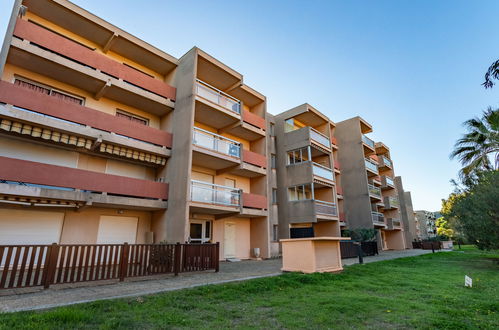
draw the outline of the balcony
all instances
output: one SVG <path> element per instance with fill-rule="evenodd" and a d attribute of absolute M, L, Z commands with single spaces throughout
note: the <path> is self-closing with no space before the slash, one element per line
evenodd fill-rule
<path fill-rule="evenodd" d="M 35 162 L 4 157 L 0 157 L 0 180 L 25 183 L 36 185 L 65 188 L 81 190 L 89 192 L 94 192 L 112 194 L 120 196 L 124 196 L 164 200 L 168 199 L 168 185 L 163 183 L 120 176 L 78 169 Z"/>
<path fill-rule="evenodd" d="M 375 186 L 371 184 L 368 184 L 369 196 L 374 199 L 381 200 L 382 198 L 381 194 L 381 190 L 380 188 Z"/>
<path fill-rule="evenodd" d="M 193 129 L 193 164 L 217 170 L 223 169 L 238 165 L 241 163 L 241 144 L 238 142 L 214 133 L 195 127 Z"/>
<path fill-rule="evenodd" d="M 385 197 L 384 198 L 384 205 L 385 209 L 398 209 L 400 206 L 399 200 L 397 197 L 393 196 L 387 196 Z"/>
<path fill-rule="evenodd" d="M 266 136 L 266 120 L 258 115 L 251 112 L 245 109 L 242 109 L 241 116 L 241 120 L 229 126 L 222 129 L 223 131 L 248 141 L 253 141 L 257 140 Z"/>
<path fill-rule="evenodd" d="M 172 110 L 174 106 L 176 89 L 160 80 L 156 79 L 75 42 L 28 21 L 18 19 L 14 32 L 15 37 L 12 41 L 8 62 L 39 74 L 51 77 L 84 90 L 94 95 L 96 99 L 106 97 L 114 100 L 161 116 Z"/>
<path fill-rule="evenodd" d="M 383 170 L 390 169 L 392 169 L 393 168 L 392 161 L 385 156 L 380 156 L 378 157 L 379 161 L 379 168 Z"/>
<path fill-rule="evenodd" d="M 241 190 L 236 188 L 219 185 L 200 181 L 192 180 L 191 183 L 190 199 L 191 203 L 191 211 L 213 214 L 234 213 L 239 213 L 241 206 Z"/>
<path fill-rule="evenodd" d="M 335 158 L 334 163 L 334 171 L 338 173 L 339 175 L 340 171 L 340 167 L 341 168 L 339 160 L 336 160 Z"/>
<path fill-rule="evenodd" d="M 365 166 L 369 177 L 378 175 L 379 174 L 378 170 L 378 166 L 376 162 L 370 159 L 366 158 L 365 159 Z"/>
<path fill-rule="evenodd" d="M 379 212 L 374 212 L 373 210 L 372 215 L 372 221 L 375 226 L 385 226 L 384 217 L 384 215 L 383 214 Z"/>
<path fill-rule="evenodd" d="M 242 192 L 242 208 L 240 216 L 243 217 L 250 217 L 268 216 L 267 210 L 268 206 L 267 197 L 262 195 L 255 194 Z"/>
<path fill-rule="evenodd" d="M 130 121 L 76 104 L 63 101 L 58 98 L 40 93 L 5 82 L 0 82 L 0 102 L 7 105 L 0 105 L 1 125 L 1 130 L 24 138 L 31 139 L 46 143 L 54 143 L 66 147 L 76 147 L 83 146 L 77 141 L 84 140 L 88 141 L 83 145 L 90 151 L 101 152 L 105 156 L 119 157 L 138 162 L 144 162 L 150 165 L 164 165 L 170 152 L 172 137 L 170 133 Z"/>
<path fill-rule="evenodd" d="M 258 153 L 249 150 L 243 149 L 242 152 L 242 161 L 240 165 L 236 167 L 231 168 L 229 172 L 232 174 L 240 176 L 252 178 L 264 176 L 267 174 L 267 157 Z"/>
<path fill-rule="evenodd" d="M 332 137 L 331 140 L 332 147 L 335 149 L 338 149 L 338 145 L 336 137 Z"/>
<path fill-rule="evenodd" d="M 312 140 L 313 141 L 327 148 L 328 149 L 332 148 L 331 147 L 330 139 L 325 135 L 321 133 L 312 127 L 310 127 L 310 136 Z"/>
<path fill-rule="evenodd" d="M 338 215 L 338 211 L 337 206 L 335 203 L 318 200 L 315 200 L 315 209 L 317 214 L 320 215 L 324 215 L 328 216 L 337 217 Z"/>
<path fill-rule="evenodd" d="M 387 176 L 382 176 L 381 179 L 381 189 L 384 190 L 393 189 L 395 188 L 395 184 L 392 178 Z"/>
<path fill-rule="evenodd" d="M 369 155 L 375 152 L 375 142 L 366 136 L 364 135 L 362 135 L 362 141 L 364 149 L 364 153 L 367 155 Z"/>
<path fill-rule="evenodd" d="M 334 182 L 334 172 L 329 168 L 314 162 L 312 162 L 313 175 L 323 179 L 325 179 L 329 181 Z"/>
<path fill-rule="evenodd" d="M 195 84 L 196 104 L 195 120 L 217 129 L 220 129 L 239 124 L 241 120 L 241 102 L 238 100 L 210 85 L 198 79 L 197 79 Z"/>
<path fill-rule="evenodd" d="M 400 230 L 401 228 L 401 223 L 400 219 L 387 218 L 387 229 L 390 230 Z"/>

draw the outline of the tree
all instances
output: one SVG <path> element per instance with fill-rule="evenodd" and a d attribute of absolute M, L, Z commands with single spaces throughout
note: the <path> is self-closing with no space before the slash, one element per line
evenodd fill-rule
<path fill-rule="evenodd" d="M 450 196 L 451 202 L 444 203 L 442 210 L 444 218 L 451 224 L 470 242 L 474 244 L 481 249 L 499 249 L 499 170 L 484 172 L 478 175 L 477 183 L 472 186 L 466 191 Z"/>
<path fill-rule="evenodd" d="M 443 239 L 450 239 L 454 237 L 454 230 L 452 229 L 450 224 L 448 220 L 444 220 L 446 219 L 443 217 L 441 217 L 436 220 L 437 234 Z"/>
<path fill-rule="evenodd" d="M 458 158 L 463 166 L 460 172 L 460 177 L 463 182 L 475 180 L 478 172 L 483 171 L 497 170 L 499 166 L 499 109 L 494 109 L 488 108 L 483 114 L 481 118 L 473 118 L 464 122 L 464 126 L 467 128 L 468 132 L 461 137 L 456 143 L 453 151 L 450 156 L 451 159 Z M 491 155 L 494 159 L 494 164 L 491 163 L 490 159 Z"/>
<path fill-rule="evenodd" d="M 491 80 L 499 80 L 499 60 L 497 60 L 489 67 L 485 75 L 485 81 L 481 84 L 486 88 L 492 88 L 495 83 Z"/>

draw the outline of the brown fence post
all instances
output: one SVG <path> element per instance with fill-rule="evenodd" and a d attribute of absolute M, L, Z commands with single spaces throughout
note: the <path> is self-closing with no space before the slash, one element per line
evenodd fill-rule
<path fill-rule="evenodd" d="M 57 262 L 59 251 L 59 246 L 57 243 L 53 243 L 50 247 L 46 257 L 46 263 L 44 269 L 44 271 L 42 277 L 42 282 L 44 286 L 45 289 L 49 288 L 49 287 L 53 280 L 55 274 Z"/>
<path fill-rule="evenodd" d="M 215 253 L 215 272 L 219 272 L 219 255 L 220 243 L 218 242 L 216 242 Z"/>
<path fill-rule="evenodd" d="M 128 243 L 125 242 L 122 246 L 119 270 L 119 279 L 120 281 L 124 281 L 124 280 L 127 275 L 128 264 L 129 254 L 129 247 Z"/>
<path fill-rule="evenodd" d="M 177 277 L 180 271 L 181 255 L 182 254 L 181 249 L 181 245 L 178 241 L 175 246 L 174 259 L 174 275 Z"/>

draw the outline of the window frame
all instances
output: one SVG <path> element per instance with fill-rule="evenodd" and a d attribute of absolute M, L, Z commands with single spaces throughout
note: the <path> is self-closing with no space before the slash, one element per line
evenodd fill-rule
<path fill-rule="evenodd" d="M 121 118 L 130 117 L 130 122 L 134 122 L 137 123 L 139 122 L 132 120 L 135 119 L 140 120 L 145 122 L 144 124 L 140 123 L 139 124 L 146 126 L 150 126 L 150 121 L 148 118 L 142 117 L 133 113 L 127 111 L 119 108 L 116 108 L 115 116 Z"/>
<path fill-rule="evenodd" d="M 85 101 L 86 101 L 85 97 L 80 96 L 48 85 L 26 78 L 22 76 L 16 75 L 14 75 L 13 80 L 13 84 L 15 84 L 17 80 L 26 83 L 34 85 L 41 88 L 48 89 L 49 93 L 45 95 L 54 96 L 56 96 L 51 93 L 56 92 L 64 95 L 81 101 L 80 105 L 85 107 Z"/>

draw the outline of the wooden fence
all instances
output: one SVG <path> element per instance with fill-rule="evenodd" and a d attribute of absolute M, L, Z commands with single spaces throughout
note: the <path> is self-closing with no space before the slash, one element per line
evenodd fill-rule
<path fill-rule="evenodd" d="M 41 286 L 47 288 L 52 284 L 57 284 L 116 279 L 122 281 L 126 278 L 171 273 L 177 275 L 182 272 L 213 270 L 219 271 L 219 243 L 213 244 L 100 244 L 82 245 L 60 245 L 55 243 L 51 245 L 0 245 L 0 289 L 6 289 Z"/>
<path fill-rule="evenodd" d="M 358 249 L 354 241 L 340 241 L 340 245 L 341 257 L 342 259 L 358 257 Z M 377 242 L 361 242 L 361 246 L 362 250 L 364 256 L 373 256 L 379 254 L 378 249 Z"/>

